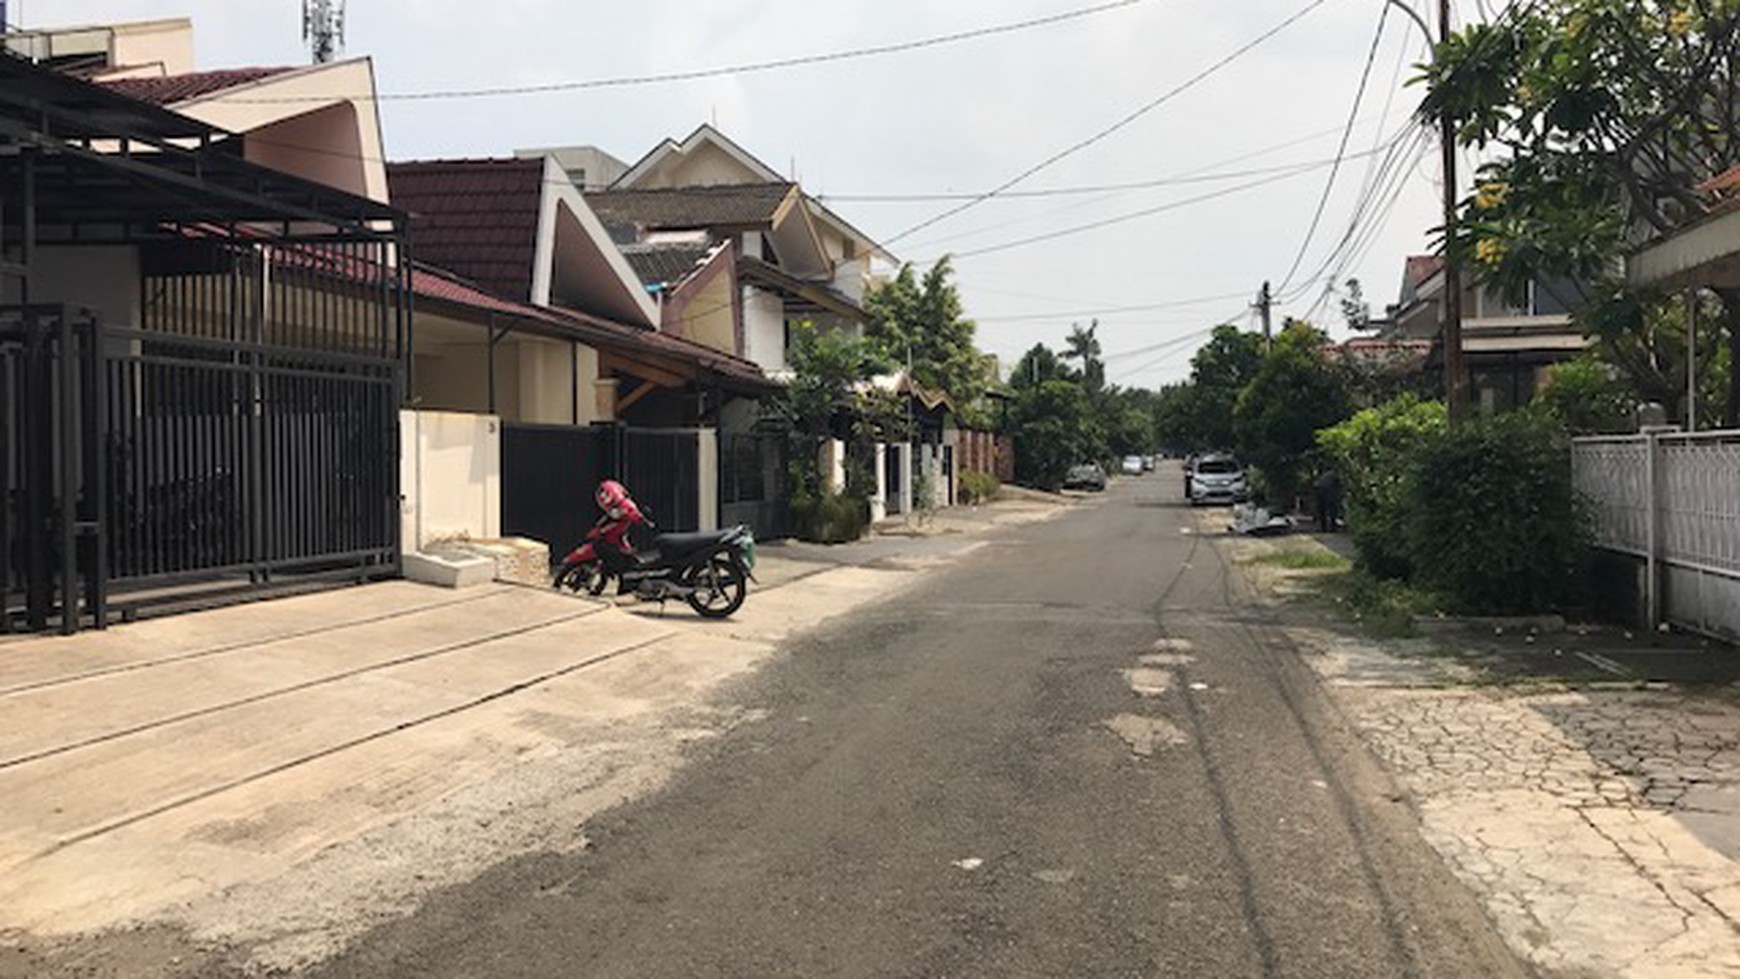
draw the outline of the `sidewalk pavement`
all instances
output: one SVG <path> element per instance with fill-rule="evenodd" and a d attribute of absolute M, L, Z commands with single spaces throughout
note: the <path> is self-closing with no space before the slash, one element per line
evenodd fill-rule
<path fill-rule="evenodd" d="M 1412 640 L 1370 641 L 1335 623 L 1306 623 L 1282 610 L 1292 642 L 1328 686 L 1340 708 L 1410 795 L 1428 841 L 1480 898 L 1510 944 L 1529 961 L 1560 974 L 1607 977 L 1740 977 L 1740 684 L 1740 651 L 1698 642 L 1615 637 L 1598 630 L 1541 636 L 1444 635 Z M 1323 546 L 1304 536 L 1263 540 L 1226 539 L 1226 554 L 1249 569 L 1263 554 Z M 1311 574 L 1261 565 L 1262 598 L 1276 604 Z M 1719 676 L 1719 681 L 1690 684 L 1658 681 L 1655 676 Z M 1587 661 L 1570 653 L 1606 648 Z"/>
<path fill-rule="evenodd" d="M 684 746 L 756 720 L 713 703 L 719 687 L 775 656 L 782 641 L 864 604 L 896 597 L 924 569 L 966 554 L 1000 525 L 1045 518 L 1055 507 L 1024 501 L 945 518 L 926 534 L 824 548 L 794 543 L 763 547 L 749 602 L 729 621 L 702 621 L 682 603 L 621 606 L 536 588 L 496 584 L 456 592 L 405 582 L 383 583 L 148 621 L 67 637 L 32 637 L 0 645 L 0 929 L 0 976 L 31 974 L 45 941 L 96 931 L 159 926 L 183 932 L 218 956 L 227 945 L 251 947 L 258 968 L 291 967 L 323 958 L 347 938 L 412 909 L 423 896 L 521 852 L 584 847 L 587 817 L 656 788 L 678 768 Z M 137 949 L 113 974 L 137 976 L 150 955 Z"/>

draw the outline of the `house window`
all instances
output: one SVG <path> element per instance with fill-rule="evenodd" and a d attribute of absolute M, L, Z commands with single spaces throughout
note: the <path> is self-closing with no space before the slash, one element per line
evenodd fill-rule
<path fill-rule="evenodd" d="M 728 439 L 724 471 L 723 502 L 728 504 L 761 502 L 766 499 L 766 466 L 770 445 L 767 439 L 753 436 L 735 436 Z"/>

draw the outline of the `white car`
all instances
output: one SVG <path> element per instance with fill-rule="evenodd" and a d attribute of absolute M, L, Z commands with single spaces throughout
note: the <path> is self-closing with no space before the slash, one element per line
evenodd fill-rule
<path fill-rule="evenodd" d="M 1243 467 L 1231 456 L 1205 455 L 1195 460 L 1190 469 L 1187 479 L 1188 500 L 1192 506 L 1211 503 L 1234 503 L 1248 501 L 1250 494 L 1248 480 Z"/>
<path fill-rule="evenodd" d="M 1125 475 L 1141 475 L 1144 471 L 1143 458 L 1136 455 L 1125 456 L 1122 461 L 1121 466 L 1121 472 Z"/>

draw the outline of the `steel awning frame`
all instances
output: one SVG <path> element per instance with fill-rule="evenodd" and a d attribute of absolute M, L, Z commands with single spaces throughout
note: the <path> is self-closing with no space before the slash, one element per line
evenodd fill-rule
<path fill-rule="evenodd" d="M 8 227 L 3 240 L 16 242 L 27 222 L 59 241 L 110 243 L 176 236 L 176 226 L 281 226 L 286 235 L 322 225 L 337 236 L 376 239 L 400 236 L 408 221 L 404 213 L 385 204 L 245 161 L 241 136 L 0 53 L 0 218 Z"/>

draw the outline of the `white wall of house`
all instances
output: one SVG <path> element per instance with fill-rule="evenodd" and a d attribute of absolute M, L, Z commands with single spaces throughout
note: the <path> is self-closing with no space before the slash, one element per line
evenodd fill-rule
<path fill-rule="evenodd" d="M 500 537 L 501 481 L 500 418 L 491 415 L 409 410 L 400 412 L 401 439 L 402 549 L 408 553 L 420 550 L 432 542 L 462 536 L 480 539 Z"/>
<path fill-rule="evenodd" d="M 886 467 L 890 459 L 885 444 L 878 443 L 874 446 L 873 461 L 873 468 L 875 491 L 869 502 L 871 522 L 879 522 L 886 519 L 888 515 L 888 502 L 884 493 Z"/>
<path fill-rule="evenodd" d="M 744 356 L 770 374 L 787 370 L 788 364 L 785 354 L 785 317 L 783 301 L 777 294 L 746 285 L 743 302 Z"/>
<path fill-rule="evenodd" d="M 92 246 L 88 247 L 40 247 L 32 270 L 30 302 L 35 303 L 64 304 L 93 310 L 110 326 L 135 327 L 140 326 L 140 266 L 138 250 L 130 246 Z"/>

